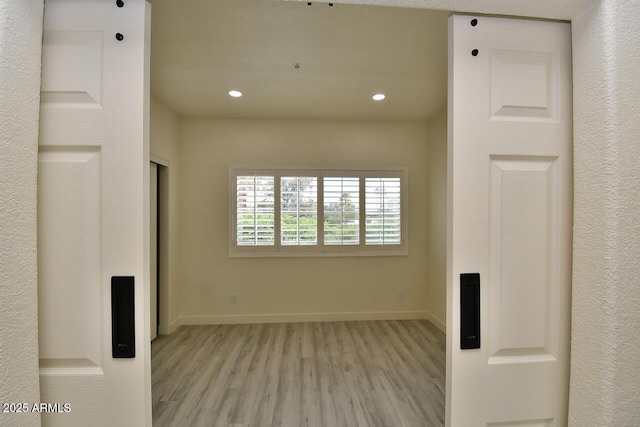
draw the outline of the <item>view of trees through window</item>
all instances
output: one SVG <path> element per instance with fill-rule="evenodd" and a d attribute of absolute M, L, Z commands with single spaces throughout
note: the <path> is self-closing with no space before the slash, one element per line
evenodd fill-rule
<path fill-rule="evenodd" d="M 324 241 L 325 245 L 357 245 L 360 243 L 359 220 L 360 215 L 359 202 L 359 177 L 324 177 Z"/>
<path fill-rule="evenodd" d="M 401 180 L 399 176 L 384 177 L 370 176 L 323 176 L 286 175 L 286 171 L 281 176 L 277 174 L 236 175 L 235 200 L 236 215 L 235 234 L 237 246 L 274 246 L 277 240 L 281 246 L 319 246 L 398 245 L 402 244 Z"/>
<path fill-rule="evenodd" d="M 317 231 L 318 227 L 317 222 L 318 215 L 317 202 L 317 177 L 281 177 L 280 191 L 281 199 L 281 245 L 316 245 L 318 242 Z"/>

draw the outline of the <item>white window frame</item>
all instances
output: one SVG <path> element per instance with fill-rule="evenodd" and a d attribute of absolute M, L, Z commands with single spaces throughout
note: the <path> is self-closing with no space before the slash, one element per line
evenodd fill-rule
<path fill-rule="evenodd" d="M 338 256 L 408 256 L 408 168 L 403 166 L 379 167 L 338 167 L 334 166 L 324 167 L 277 166 L 269 165 L 229 165 L 229 192 L 229 257 L 315 257 Z M 239 175 L 274 175 L 274 189 L 275 207 L 274 220 L 275 231 L 274 246 L 238 246 L 236 242 L 237 208 L 236 181 Z M 281 245 L 281 207 L 280 180 L 281 176 L 298 176 L 317 177 L 318 189 L 318 245 Z M 401 243 L 389 245 L 367 245 L 365 233 L 366 223 L 365 200 L 365 181 L 366 177 L 399 177 L 401 184 Z M 359 201 L 359 245 L 324 245 L 324 177 L 343 177 L 353 176 L 360 178 Z"/>

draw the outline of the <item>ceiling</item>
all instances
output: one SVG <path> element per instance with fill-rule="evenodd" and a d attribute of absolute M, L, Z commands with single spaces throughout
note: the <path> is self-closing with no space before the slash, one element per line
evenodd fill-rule
<path fill-rule="evenodd" d="M 447 92 L 447 11 L 319 3 L 260 0 L 152 0 L 151 92 L 182 117 L 331 119 L 348 120 L 428 120 L 445 107 Z M 232 98 L 227 93 L 232 88 L 243 92 L 242 98 Z M 388 97 L 382 101 L 372 101 L 372 94 L 384 92 Z"/>

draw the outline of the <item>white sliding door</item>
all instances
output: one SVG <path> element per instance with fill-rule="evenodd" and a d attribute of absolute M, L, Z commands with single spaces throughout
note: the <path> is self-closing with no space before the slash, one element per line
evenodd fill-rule
<path fill-rule="evenodd" d="M 453 15 L 450 19 L 449 117 L 448 260 L 448 306 L 447 423 L 454 427 L 497 426 L 558 427 L 567 425 L 569 371 L 572 208 L 572 148 L 571 41 L 570 24 L 563 23 Z M 460 276 L 465 273 L 479 273 L 479 294 L 474 289 L 478 276 Z M 461 315 L 469 315 L 471 322 L 461 325 Z M 460 300 L 465 290 L 470 291 L 468 300 Z M 478 330 L 472 327 L 475 319 L 480 321 Z"/>
<path fill-rule="evenodd" d="M 69 404 L 59 408 L 63 413 L 47 413 L 42 415 L 42 425 L 72 427 L 103 426 L 138 427 L 151 425 L 150 386 L 148 216 L 148 68 L 150 7 L 142 0 L 126 0 L 121 8 L 114 1 L 92 0 L 47 0 L 45 4 L 38 187 L 39 334 L 41 402 Z M 131 313 L 134 322 L 112 321 L 112 291 L 113 276 L 127 278 L 118 290 L 120 313 Z M 114 358 L 114 353 L 122 355 L 132 350 L 133 358 Z M 134 299 L 125 303 L 124 292 L 132 291 Z"/>

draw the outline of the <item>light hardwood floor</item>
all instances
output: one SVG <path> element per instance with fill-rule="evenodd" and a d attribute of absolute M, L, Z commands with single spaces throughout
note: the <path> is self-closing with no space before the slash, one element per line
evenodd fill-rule
<path fill-rule="evenodd" d="M 444 425 L 445 357 L 445 335 L 427 320 L 410 321 L 381 321 L 205 326 L 183 326 L 172 335 L 157 337 L 152 346 L 153 427 L 205 426 L 226 427 L 299 427 L 306 426 L 329 427 L 412 427 Z"/>

